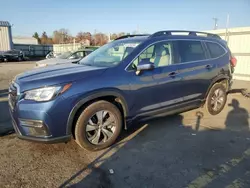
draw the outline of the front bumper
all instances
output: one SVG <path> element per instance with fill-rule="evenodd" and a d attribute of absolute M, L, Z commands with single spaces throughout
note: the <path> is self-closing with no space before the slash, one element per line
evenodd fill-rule
<path fill-rule="evenodd" d="M 70 136 L 65 136 L 54 138 L 42 138 L 32 137 L 17 135 L 17 137 L 24 140 L 36 142 L 40 142 L 49 144 L 60 143 L 65 142 L 65 143 L 71 140 L 71 136 L 69 135 Z"/>
<path fill-rule="evenodd" d="M 9 87 L 9 108 L 13 126 L 19 138 L 34 141 L 50 143 L 61 142 L 65 142 L 69 141 L 71 137 L 71 133 L 67 132 L 67 121 L 71 110 L 70 99 L 66 99 L 61 96 L 58 97 L 54 100 L 46 102 L 38 102 L 26 100 L 23 99 L 23 96 L 18 85 L 14 83 Z"/>
<path fill-rule="evenodd" d="M 22 122 L 24 121 L 23 118 L 20 122 L 20 119 L 16 119 L 16 118 L 12 116 L 15 114 L 10 108 L 10 113 L 12 121 L 12 124 L 16 133 L 18 138 L 25 140 L 37 142 L 50 143 L 54 143 L 67 142 L 71 140 L 71 135 L 67 135 L 57 136 L 52 135 L 50 129 L 49 131 L 49 127 L 47 125 L 43 125 L 47 127 L 44 127 L 44 128 L 37 131 L 34 131 L 34 127 L 23 126 Z M 30 120 L 28 121 L 34 121 L 32 120 L 28 119 Z M 43 132 L 41 131 L 46 130 Z M 38 120 L 33 120 L 36 121 Z M 38 134 L 41 133 L 40 135 Z M 36 129 L 38 129 L 37 127 Z M 33 128 L 33 132 L 32 130 Z M 44 133 L 45 131 L 45 135 Z"/>

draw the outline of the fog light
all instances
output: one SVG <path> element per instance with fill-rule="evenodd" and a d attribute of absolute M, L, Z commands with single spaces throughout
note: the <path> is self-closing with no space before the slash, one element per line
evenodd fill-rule
<path fill-rule="evenodd" d="M 27 130 L 27 134 L 31 136 L 42 137 L 47 137 L 51 135 L 47 132 L 48 131 L 42 128 L 30 127 L 25 130 Z"/>
<path fill-rule="evenodd" d="M 29 127 L 33 127 L 42 128 L 43 126 L 43 122 L 38 120 L 28 120 L 20 119 L 20 124 L 23 126 Z"/>
<path fill-rule="evenodd" d="M 20 123 L 20 124 L 24 129 L 26 133 L 27 134 L 31 136 L 42 137 L 46 137 L 50 136 L 50 135 L 49 131 L 47 127 L 44 123 L 43 121 L 37 120 L 31 120 L 19 119 Z"/>

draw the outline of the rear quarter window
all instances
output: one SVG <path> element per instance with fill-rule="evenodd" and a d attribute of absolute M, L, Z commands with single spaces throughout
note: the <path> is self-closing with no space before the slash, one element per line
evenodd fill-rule
<path fill-rule="evenodd" d="M 224 48 L 219 45 L 220 44 L 210 42 L 206 42 L 207 47 L 210 54 L 211 58 L 216 58 L 221 56 L 225 54 L 226 50 L 225 52 Z"/>

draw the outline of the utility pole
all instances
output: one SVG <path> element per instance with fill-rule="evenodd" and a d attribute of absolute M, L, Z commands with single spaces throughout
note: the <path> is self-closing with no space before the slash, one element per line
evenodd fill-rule
<path fill-rule="evenodd" d="M 97 30 L 95 28 L 94 33 L 94 46 L 96 46 L 96 34 Z"/>
<path fill-rule="evenodd" d="M 73 46 L 74 50 L 76 50 L 75 45 L 76 47 L 75 42 L 75 38 L 73 38 Z"/>
<path fill-rule="evenodd" d="M 214 29 L 215 31 L 218 27 L 218 23 L 217 25 L 218 19 L 219 18 L 213 18 L 214 22 Z"/>
<path fill-rule="evenodd" d="M 139 25 L 137 23 L 136 34 L 139 34 Z"/>
<path fill-rule="evenodd" d="M 227 14 L 227 18 L 226 27 L 226 36 L 225 34 L 226 38 L 225 38 L 228 43 L 229 37 L 228 29 L 229 27 L 229 14 Z"/>

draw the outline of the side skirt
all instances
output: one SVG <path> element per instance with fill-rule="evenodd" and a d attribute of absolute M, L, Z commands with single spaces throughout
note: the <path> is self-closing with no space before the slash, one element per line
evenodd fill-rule
<path fill-rule="evenodd" d="M 170 115 L 176 114 L 184 112 L 201 107 L 202 103 L 205 103 L 201 100 L 196 100 L 192 101 L 189 101 L 181 103 L 182 104 L 174 105 L 158 109 L 145 113 L 139 114 L 131 118 L 126 120 L 127 124 L 127 127 L 129 127 L 134 123 L 140 121 L 144 121 L 156 118 L 163 117 Z"/>

